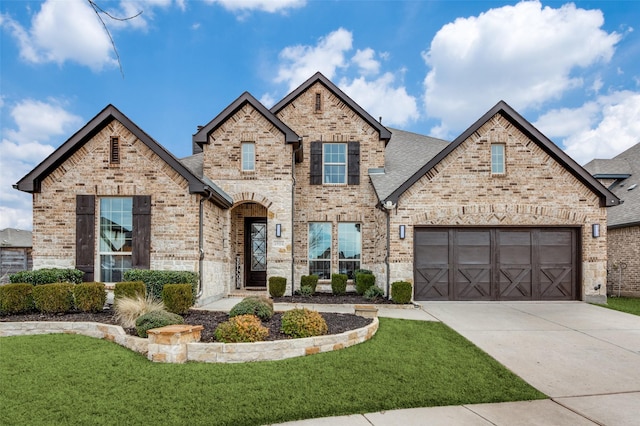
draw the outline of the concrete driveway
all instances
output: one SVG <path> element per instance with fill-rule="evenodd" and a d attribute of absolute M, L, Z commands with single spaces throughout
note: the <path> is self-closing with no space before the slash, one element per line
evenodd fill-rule
<path fill-rule="evenodd" d="M 640 425 L 640 317 L 579 302 L 515 302 L 511 303 L 449 302 L 421 302 L 422 309 L 458 332 L 529 383 L 549 396 L 555 402 L 599 424 L 616 425 Z"/>

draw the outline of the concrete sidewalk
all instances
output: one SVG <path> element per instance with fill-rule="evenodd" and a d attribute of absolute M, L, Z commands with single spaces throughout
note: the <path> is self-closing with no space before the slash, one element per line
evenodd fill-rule
<path fill-rule="evenodd" d="M 421 302 L 421 309 L 397 309 L 380 307 L 378 315 L 384 317 L 442 321 L 472 342 L 533 386 L 549 396 L 547 400 L 406 409 L 356 415 L 303 420 L 282 424 L 292 426 L 353 425 L 357 426 L 418 425 L 635 425 L 640 425 L 640 317 L 579 302 Z M 207 309 L 220 309 L 222 302 Z"/>

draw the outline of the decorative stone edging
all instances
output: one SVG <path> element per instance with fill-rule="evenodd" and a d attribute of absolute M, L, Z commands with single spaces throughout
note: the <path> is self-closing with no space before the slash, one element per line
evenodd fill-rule
<path fill-rule="evenodd" d="M 110 341 L 147 356 L 151 361 L 181 363 L 187 361 L 218 363 L 232 363 L 256 361 L 278 360 L 337 350 L 358 344 L 370 339 L 376 332 L 380 324 L 375 316 L 370 324 L 361 328 L 334 335 L 251 343 L 199 343 L 201 326 L 182 326 L 181 330 L 168 329 L 172 326 L 148 331 L 151 337 L 147 339 L 129 335 L 119 326 L 88 322 L 0 322 L 0 337 L 45 334 L 78 334 Z"/>

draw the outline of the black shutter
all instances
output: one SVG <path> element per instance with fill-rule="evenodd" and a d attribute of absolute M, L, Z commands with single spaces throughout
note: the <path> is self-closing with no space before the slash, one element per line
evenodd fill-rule
<path fill-rule="evenodd" d="M 89 282 L 94 282 L 95 244 L 95 195 L 76 195 L 76 269 L 83 271 L 85 273 L 82 281 Z"/>
<path fill-rule="evenodd" d="M 315 142 L 311 142 L 310 157 L 310 185 L 322 185 L 322 142 Z"/>
<path fill-rule="evenodd" d="M 348 142 L 348 185 L 359 185 L 360 177 L 360 142 Z"/>
<path fill-rule="evenodd" d="M 150 246 L 151 224 L 151 196 L 133 196 L 133 209 L 132 213 L 133 219 L 132 252 L 132 267 L 136 269 L 150 269 Z"/>

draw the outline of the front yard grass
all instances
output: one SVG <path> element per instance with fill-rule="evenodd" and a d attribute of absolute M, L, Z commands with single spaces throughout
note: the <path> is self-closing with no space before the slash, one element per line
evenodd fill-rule
<path fill-rule="evenodd" d="M 616 297 L 607 297 L 607 305 L 598 305 L 605 307 L 616 310 L 640 316 L 640 298 Z"/>
<path fill-rule="evenodd" d="M 0 424 L 154 424 L 259 425 L 310 418 L 371 412 L 403 408 L 539 399 L 546 397 L 442 323 L 380 318 L 380 330 L 370 341 L 339 351 L 280 361 L 239 364 L 217 364 L 189 363 L 180 365 L 152 363 L 142 356 L 110 342 L 77 335 L 52 335 L 5 337 L 0 340 Z"/>

